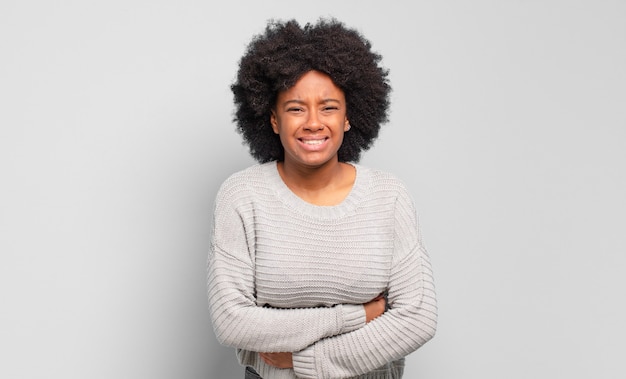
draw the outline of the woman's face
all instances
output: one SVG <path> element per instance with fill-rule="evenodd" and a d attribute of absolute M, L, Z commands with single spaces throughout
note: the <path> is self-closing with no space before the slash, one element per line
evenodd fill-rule
<path fill-rule="evenodd" d="M 348 130 L 349 124 L 346 114 L 346 103 L 343 91 L 334 84 L 328 75 L 315 71 L 309 71 L 300 78 L 293 87 L 279 93 L 277 99 L 276 104 L 271 114 L 271 124 L 275 133 L 279 135 L 285 152 L 285 159 L 284 164 L 294 164 L 306 168 L 315 168 L 337 162 L 337 152 L 343 141 L 344 132 Z"/>

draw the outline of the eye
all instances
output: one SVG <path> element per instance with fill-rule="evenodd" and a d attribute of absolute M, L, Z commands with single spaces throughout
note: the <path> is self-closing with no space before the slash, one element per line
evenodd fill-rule
<path fill-rule="evenodd" d="M 287 109 L 287 112 L 293 113 L 297 113 L 304 112 L 304 109 L 300 107 L 291 107 Z"/>
<path fill-rule="evenodd" d="M 322 110 L 328 112 L 338 110 L 338 107 L 336 106 L 325 106 Z"/>

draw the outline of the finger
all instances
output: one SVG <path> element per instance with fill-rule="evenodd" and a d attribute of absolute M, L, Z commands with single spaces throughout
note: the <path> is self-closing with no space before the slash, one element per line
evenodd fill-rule
<path fill-rule="evenodd" d="M 259 353 L 259 355 L 266 364 L 271 364 L 271 360 L 269 358 L 266 353 Z"/>

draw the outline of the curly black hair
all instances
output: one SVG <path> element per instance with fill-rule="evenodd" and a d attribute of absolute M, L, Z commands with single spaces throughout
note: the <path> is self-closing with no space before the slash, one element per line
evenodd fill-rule
<path fill-rule="evenodd" d="M 345 134 L 343 142 L 338 152 L 338 160 L 344 162 L 358 162 L 362 151 L 369 149 L 378 135 L 381 124 L 388 121 L 389 96 L 391 89 L 388 79 L 389 70 L 380 66 L 381 55 L 371 50 L 371 43 L 357 30 L 346 27 L 342 22 L 332 18 L 318 20 L 316 24 L 308 23 L 302 28 L 296 20 L 282 21 L 269 20 L 264 33 L 254 36 L 240 62 L 236 80 L 231 86 L 235 105 L 234 121 L 253 157 L 260 163 L 284 159 L 284 150 L 279 137 L 274 133 L 270 123 L 270 116 L 279 92 L 289 89 L 307 72 L 314 70 L 327 74 L 338 88 L 343 91 L 346 99 L 347 117 L 350 121 L 351 131 Z"/>

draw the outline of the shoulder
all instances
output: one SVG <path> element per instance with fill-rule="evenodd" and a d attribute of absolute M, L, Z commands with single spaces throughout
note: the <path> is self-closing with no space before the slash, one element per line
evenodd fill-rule
<path fill-rule="evenodd" d="M 228 191 L 237 188 L 253 188 L 258 186 L 262 186 L 271 169 L 275 166 L 275 162 L 267 162 L 269 163 L 257 164 L 231 174 L 220 186 L 220 192 Z"/>
<path fill-rule="evenodd" d="M 380 191 L 397 197 L 398 196 L 406 197 L 410 198 L 411 196 L 405 181 L 393 173 L 374 168 L 363 166 L 357 166 L 359 171 L 369 184 L 371 192 L 376 192 Z"/>
<path fill-rule="evenodd" d="M 374 196 L 379 199 L 386 198 L 392 205 L 393 215 L 395 222 L 398 251 L 411 251 L 416 244 L 421 244 L 421 236 L 419 226 L 418 213 L 416 207 L 416 203 L 405 181 L 398 176 L 392 173 L 370 168 L 362 168 L 365 173 L 371 178 L 371 192 L 379 194 Z"/>
<path fill-rule="evenodd" d="M 258 176 L 258 172 L 267 164 L 256 164 L 230 174 L 223 182 L 220 188 L 226 188 L 230 186 L 236 186 L 242 183 L 244 183 L 249 179 L 247 178 Z"/>
<path fill-rule="evenodd" d="M 221 184 L 216 197 L 216 206 L 225 203 L 236 203 L 245 202 L 254 196 L 259 189 L 266 187 L 267 182 L 266 178 L 271 168 L 275 166 L 275 162 L 268 162 L 270 163 L 256 164 L 236 172 L 227 177 Z"/>
<path fill-rule="evenodd" d="M 364 198 L 376 204 L 388 204 L 393 211 L 396 217 L 414 222 L 417 215 L 416 203 L 405 181 L 393 173 L 373 168 L 360 166 L 358 167 L 364 178 L 363 182 L 367 182 L 365 190 L 366 194 Z"/>

